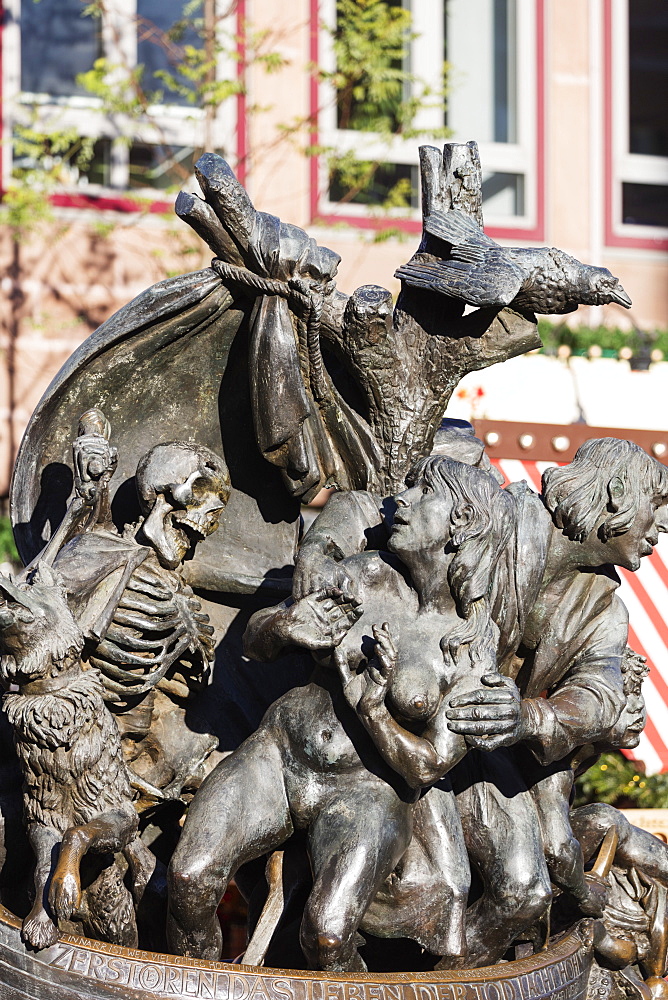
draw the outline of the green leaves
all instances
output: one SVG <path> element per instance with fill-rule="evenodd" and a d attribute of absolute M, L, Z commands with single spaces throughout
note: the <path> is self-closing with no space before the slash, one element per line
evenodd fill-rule
<path fill-rule="evenodd" d="M 3 222 L 9 226 L 16 241 L 26 237 L 46 221 L 52 218 L 49 196 L 57 186 L 70 183 L 73 177 L 87 170 L 93 157 L 95 142 L 93 138 L 80 136 L 77 129 L 71 127 L 46 131 L 40 125 L 36 110 L 33 110 L 28 124 L 15 124 L 13 137 L 14 155 L 13 182 L 9 184 L 3 197 L 0 213 Z"/>
<path fill-rule="evenodd" d="M 549 353 L 555 353 L 560 346 L 568 347 L 573 355 L 586 355 L 592 347 L 601 349 L 602 357 L 616 357 L 623 348 L 629 348 L 635 353 L 645 343 L 650 345 L 652 350 L 659 350 L 668 356 L 668 330 L 643 331 L 601 326 L 592 328 L 584 326 L 571 327 L 565 323 L 552 323 L 548 320 L 539 319 L 538 323 L 539 331 L 545 351 Z"/>
<path fill-rule="evenodd" d="M 14 540 L 10 519 L 5 516 L 0 516 L 0 562 L 9 561 L 20 565 L 20 561 Z"/>
<path fill-rule="evenodd" d="M 384 161 L 392 159 L 391 146 L 395 139 L 418 139 L 427 135 L 432 139 L 447 137 L 448 130 L 444 128 L 425 130 L 414 127 L 418 114 L 428 106 L 443 107 L 445 98 L 445 70 L 441 89 L 434 90 L 410 70 L 410 44 L 413 38 L 411 12 L 400 5 L 384 0 L 336 0 L 336 25 L 332 32 L 335 70 L 316 69 L 319 79 L 330 82 L 336 93 L 338 129 L 372 133 L 387 147 L 387 156 L 382 160 L 362 160 L 355 152 L 330 149 L 328 157 L 331 178 L 330 199 L 374 205 L 382 211 L 410 208 L 415 195 L 411 182 L 400 165 L 395 166 L 396 182 L 389 182 L 391 164 L 383 166 Z"/>
<path fill-rule="evenodd" d="M 333 73 L 321 73 L 323 79 L 331 79 L 337 91 L 338 124 L 341 129 L 352 128 L 392 135 L 398 130 L 402 117 L 402 106 L 405 86 L 412 81 L 412 75 L 405 67 L 411 35 L 410 31 L 411 19 L 410 12 L 380 0 L 337 0 L 337 22 L 332 36 L 336 67 Z"/>
<path fill-rule="evenodd" d="M 642 764 L 628 760 L 619 752 L 604 753 L 597 762 L 577 780 L 575 806 L 591 802 L 602 802 L 611 804 L 621 808 L 668 808 L 668 773 L 646 776 Z"/>

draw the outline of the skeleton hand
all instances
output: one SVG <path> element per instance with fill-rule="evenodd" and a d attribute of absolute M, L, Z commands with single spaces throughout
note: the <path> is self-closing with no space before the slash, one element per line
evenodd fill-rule
<path fill-rule="evenodd" d="M 179 616 L 184 627 L 183 631 L 190 639 L 189 649 L 193 653 L 201 656 L 205 664 L 212 662 L 215 654 L 214 629 L 210 624 L 209 616 L 203 611 L 201 603 L 190 587 L 184 587 L 182 591 L 174 595 L 174 600 L 179 610 Z"/>
<path fill-rule="evenodd" d="M 117 463 L 117 451 L 102 434 L 95 433 L 88 433 L 77 437 L 73 443 L 73 456 L 75 471 L 75 482 L 76 490 L 80 497 L 88 503 L 92 504 L 96 498 L 100 490 L 116 469 Z"/>
<path fill-rule="evenodd" d="M 347 594 L 337 588 L 321 589 L 310 595 L 297 600 L 284 611 L 277 626 L 278 635 L 287 643 L 298 645 L 310 650 L 326 650 L 337 646 L 362 613 L 359 599 L 351 594 Z"/>

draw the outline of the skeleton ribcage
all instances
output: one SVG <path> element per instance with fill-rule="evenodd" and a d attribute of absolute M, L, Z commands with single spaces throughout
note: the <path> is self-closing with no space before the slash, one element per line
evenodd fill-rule
<path fill-rule="evenodd" d="M 110 626 L 90 657 L 90 663 L 101 671 L 106 689 L 115 698 L 135 698 L 147 693 L 177 668 L 189 685 L 200 686 L 206 678 L 213 655 L 212 635 L 214 631 L 191 589 L 185 585 L 177 574 L 161 567 L 154 557 L 150 556 L 133 572 L 116 608 Z"/>

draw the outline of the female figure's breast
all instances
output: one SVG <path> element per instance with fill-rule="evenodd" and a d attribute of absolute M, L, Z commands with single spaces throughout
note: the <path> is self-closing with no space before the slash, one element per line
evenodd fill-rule
<path fill-rule="evenodd" d="M 389 687 L 387 698 L 389 707 L 392 712 L 407 721 L 426 723 L 435 716 L 440 706 L 445 687 L 443 658 L 438 643 L 428 642 L 424 638 L 420 645 L 412 641 L 401 641 L 398 651 L 397 662 Z"/>

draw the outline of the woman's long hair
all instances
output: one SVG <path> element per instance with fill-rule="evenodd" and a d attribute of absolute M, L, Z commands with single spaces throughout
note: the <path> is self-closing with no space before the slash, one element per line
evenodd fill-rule
<path fill-rule="evenodd" d="M 449 538 L 446 549 L 455 551 L 448 569 L 448 584 L 462 621 L 441 643 L 443 650 L 453 656 L 460 645 L 467 644 L 472 660 L 491 656 L 496 660 L 496 627 L 491 620 L 489 598 L 495 569 L 512 533 L 514 522 L 514 502 L 512 496 L 502 489 L 490 473 L 446 457 L 430 456 L 417 462 L 411 469 L 406 480 L 408 486 L 422 480 L 436 492 L 447 493 L 453 500 Z"/>

